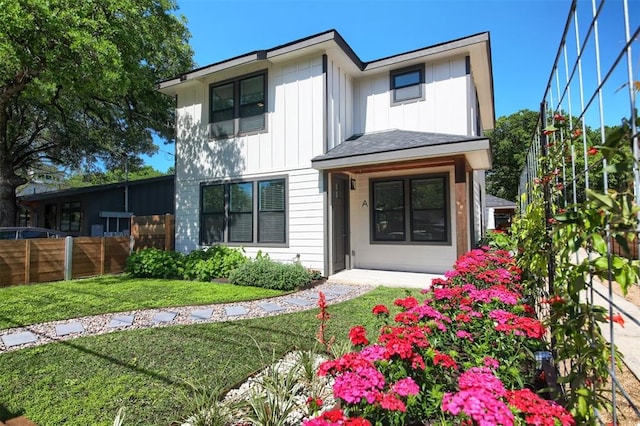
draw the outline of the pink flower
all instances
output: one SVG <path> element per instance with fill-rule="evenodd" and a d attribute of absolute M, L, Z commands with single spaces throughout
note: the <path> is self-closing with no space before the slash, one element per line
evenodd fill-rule
<path fill-rule="evenodd" d="M 495 370 L 496 369 L 499 367 L 499 361 L 494 358 L 487 356 L 485 356 L 484 361 L 484 366 Z"/>
<path fill-rule="evenodd" d="M 416 395 L 419 393 L 419 387 L 412 378 L 408 377 L 401 379 L 392 386 L 392 390 L 397 394 L 401 396 Z"/>
<path fill-rule="evenodd" d="M 463 330 L 460 330 L 456 332 L 456 336 L 459 338 L 464 339 L 466 339 L 470 341 L 474 341 L 473 336 L 472 334 L 467 331 Z"/>

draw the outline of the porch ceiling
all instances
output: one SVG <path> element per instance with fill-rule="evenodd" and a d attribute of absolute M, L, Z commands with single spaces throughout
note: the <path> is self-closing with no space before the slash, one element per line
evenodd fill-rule
<path fill-rule="evenodd" d="M 400 130 L 391 130 L 353 136 L 324 154 L 312 159 L 312 167 L 319 170 L 340 169 L 345 170 L 363 168 L 379 167 L 394 169 L 406 167 L 432 166 L 446 164 L 452 164 L 455 157 L 463 155 L 472 170 L 485 170 L 491 168 L 491 156 L 489 139 L 476 137 Z"/>

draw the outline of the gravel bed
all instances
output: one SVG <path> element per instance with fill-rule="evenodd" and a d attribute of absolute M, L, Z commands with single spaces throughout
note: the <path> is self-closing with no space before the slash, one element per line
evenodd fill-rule
<path fill-rule="evenodd" d="M 323 283 L 315 287 L 290 294 L 267 299 L 229 303 L 140 310 L 103 314 L 37 324 L 22 327 L 0 330 L 0 354 L 29 347 L 55 342 L 125 330 L 129 330 L 177 325 L 184 325 L 238 320 L 271 316 L 307 310 L 317 308 L 317 295 L 319 291 L 329 294 L 333 290 L 339 291 L 346 290 L 343 294 L 333 294 L 327 304 L 334 304 L 357 297 L 370 291 L 375 287 L 352 285 Z M 37 336 L 36 342 L 6 347 L 1 337 L 19 332 L 31 332 Z M 85 330 L 81 333 L 76 333 L 60 336 L 56 334 L 56 326 L 73 323 L 80 322 Z M 133 325 L 117 327 L 107 327 L 114 316 L 135 315 Z M 191 314 L 193 310 L 213 308 L 213 314 L 207 319 L 192 319 Z M 177 314 L 173 321 L 157 323 L 153 322 L 155 315 L 160 313 L 173 312 Z M 230 316 L 226 314 L 225 307 L 241 306 L 248 310 L 247 314 Z M 273 312 L 261 308 L 258 304 L 266 302 L 282 305 L 285 309 Z M 301 306 L 288 303 L 285 300 L 294 298 L 313 301 L 314 303 L 307 306 Z"/>

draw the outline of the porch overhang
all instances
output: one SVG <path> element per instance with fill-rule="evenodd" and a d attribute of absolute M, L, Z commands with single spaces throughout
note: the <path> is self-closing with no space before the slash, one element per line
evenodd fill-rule
<path fill-rule="evenodd" d="M 476 137 L 398 130 L 386 131 L 352 136 L 326 153 L 312 159 L 312 167 L 318 170 L 352 170 L 367 169 L 384 165 L 392 169 L 396 166 L 400 168 L 404 165 L 412 165 L 416 167 L 454 163 L 454 159 L 464 156 L 470 169 L 475 170 L 486 170 L 491 168 L 491 152 L 489 139 Z"/>

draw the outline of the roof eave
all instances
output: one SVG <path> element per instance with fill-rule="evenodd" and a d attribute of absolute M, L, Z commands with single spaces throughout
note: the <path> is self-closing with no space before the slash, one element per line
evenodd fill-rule
<path fill-rule="evenodd" d="M 486 170 L 491 168 L 491 160 L 489 139 L 477 139 L 472 141 L 467 141 L 454 144 L 438 145 L 433 145 L 399 150 L 324 159 L 312 160 L 312 168 L 319 170 L 328 170 L 341 168 L 365 166 L 384 163 L 399 163 L 410 160 L 436 158 L 448 157 L 458 155 L 464 155 L 472 170 Z"/>

